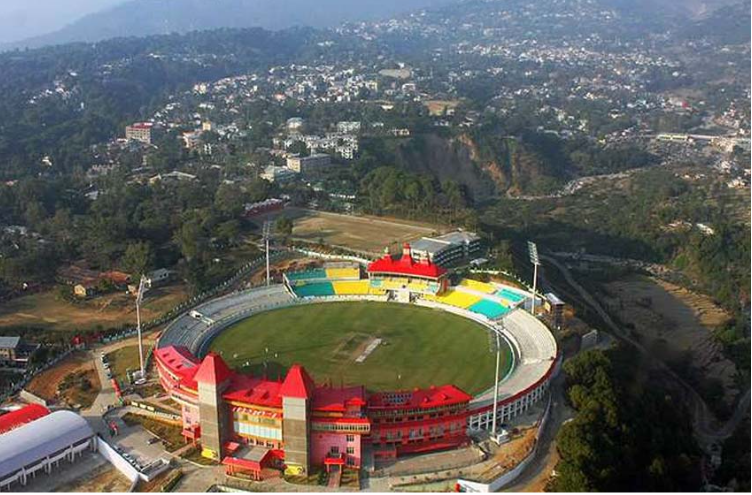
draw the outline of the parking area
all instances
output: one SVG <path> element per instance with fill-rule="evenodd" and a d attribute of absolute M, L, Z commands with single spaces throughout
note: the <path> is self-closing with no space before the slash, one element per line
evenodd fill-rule
<path fill-rule="evenodd" d="M 148 466 L 161 459 L 169 460 L 172 457 L 164 449 L 158 437 L 156 437 L 139 425 L 129 426 L 118 416 L 110 416 L 108 419 L 108 424 L 115 425 L 117 433 L 108 439 L 115 450 L 122 454 L 125 459 L 138 469 L 142 471 Z"/>

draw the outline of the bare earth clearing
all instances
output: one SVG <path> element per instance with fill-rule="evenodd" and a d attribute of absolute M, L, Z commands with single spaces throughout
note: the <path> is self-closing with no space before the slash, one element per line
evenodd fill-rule
<path fill-rule="evenodd" d="M 82 391 L 75 387 L 68 389 L 61 399 L 73 403 L 81 402 L 81 399 L 93 400 L 101 388 L 100 381 L 93 362 L 85 352 L 76 352 L 51 368 L 35 376 L 30 383 L 26 386 L 26 390 L 48 401 L 56 401 L 58 388 L 63 380 L 68 376 L 75 373 L 79 373 L 91 383 L 92 388 L 86 391 Z"/>

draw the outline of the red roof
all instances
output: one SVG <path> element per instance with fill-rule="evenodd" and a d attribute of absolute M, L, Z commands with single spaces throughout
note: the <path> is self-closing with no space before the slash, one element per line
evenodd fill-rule
<path fill-rule="evenodd" d="M 156 349 L 155 354 L 159 361 L 166 367 L 176 374 L 181 371 L 195 367 L 199 364 L 199 360 L 184 346 L 170 346 L 167 347 Z"/>
<path fill-rule="evenodd" d="M 225 382 L 233 376 L 234 372 L 231 370 L 220 356 L 214 353 L 209 353 L 203 360 L 193 378 L 198 383 L 206 383 L 218 385 Z"/>
<path fill-rule="evenodd" d="M 224 399 L 245 404 L 279 408 L 282 407 L 282 401 L 280 395 L 281 383 L 276 381 L 272 381 L 241 374 L 235 374 L 228 388 L 223 395 Z"/>
<path fill-rule="evenodd" d="M 389 254 L 369 264 L 367 271 L 370 273 L 378 273 L 408 275 L 420 277 L 436 279 L 442 276 L 446 273 L 445 269 L 433 263 L 429 260 L 424 260 L 416 261 L 412 258 L 410 244 L 404 244 L 402 257 L 394 258 Z"/>
<path fill-rule="evenodd" d="M 365 390 L 363 386 L 355 386 L 351 387 L 344 387 L 340 388 L 330 387 L 316 387 L 312 406 L 314 410 L 332 412 L 345 412 L 348 406 L 355 407 L 361 407 L 365 405 Z"/>
<path fill-rule="evenodd" d="M 36 404 L 31 404 L 22 408 L 5 414 L 0 417 L 0 434 L 8 432 L 35 420 L 39 419 L 51 413 L 46 407 Z"/>
<path fill-rule="evenodd" d="M 313 395 L 315 388 L 314 382 L 302 366 L 295 364 L 290 369 L 279 391 L 280 397 L 301 398 L 310 399 Z"/>
<path fill-rule="evenodd" d="M 431 387 L 427 389 L 416 389 L 412 392 L 408 391 L 402 392 L 381 392 L 370 395 L 368 402 L 369 408 L 429 408 L 441 406 L 446 406 L 468 402 L 472 399 L 472 396 L 466 393 L 454 385 L 445 385 L 438 387 Z"/>

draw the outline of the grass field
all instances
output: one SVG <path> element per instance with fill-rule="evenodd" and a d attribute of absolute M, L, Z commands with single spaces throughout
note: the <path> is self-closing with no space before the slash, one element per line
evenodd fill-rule
<path fill-rule="evenodd" d="M 364 384 L 370 390 L 395 390 L 434 385 L 453 384 L 472 394 L 484 391 L 492 385 L 496 355 L 490 351 L 488 332 L 481 325 L 455 315 L 437 310 L 386 303 L 358 303 L 316 304 L 270 311 L 248 318 L 222 332 L 212 343 L 212 350 L 220 353 L 232 367 L 259 374 L 266 372 L 270 379 L 279 376 L 293 363 L 303 364 L 319 384 L 331 380 L 332 384 Z M 377 337 L 383 341 L 361 363 L 355 362 Z M 503 354 L 502 376 L 511 365 L 511 350 L 507 348 Z"/>
<path fill-rule="evenodd" d="M 134 324 L 136 320 L 134 298 L 121 292 L 103 295 L 87 300 L 74 303 L 63 299 L 55 289 L 18 298 L 0 304 L 0 328 L 10 326 L 33 326 L 58 331 L 80 331 L 93 330 L 99 327 L 107 328 L 128 323 Z M 186 288 L 181 284 L 152 290 L 145 300 L 141 316 L 147 321 L 168 311 L 187 298 Z"/>

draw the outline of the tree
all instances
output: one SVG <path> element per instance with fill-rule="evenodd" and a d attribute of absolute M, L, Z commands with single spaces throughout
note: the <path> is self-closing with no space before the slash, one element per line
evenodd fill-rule
<path fill-rule="evenodd" d="M 276 219 L 275 224 L 275 231 L 282 236 L 287 237 L 291 235 L 293 231 L 293 224 L 292 220 L 285 216 L 281 215 Z"/>
<path fill-rule="evenodd" d="M 120 262 L 122 269 L 128 273 L 132 274 L 134 278 L 145 274 L 149 269 L 153 267 L 154 259 L 154 254 L 151 245 L 147 242 L 140 241 L 133 243 L 129 243 L 126 248 Z"/>

